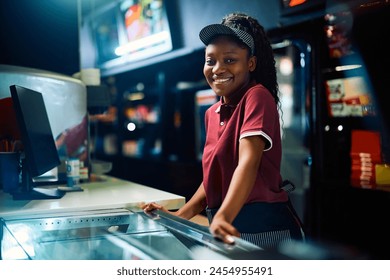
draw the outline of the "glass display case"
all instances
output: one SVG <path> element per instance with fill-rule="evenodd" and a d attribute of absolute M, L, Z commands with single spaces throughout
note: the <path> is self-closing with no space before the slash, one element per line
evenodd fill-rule
<path fill-rule="evenodd" d="M 149 214 L 122 209 L 114 209 L 103 213 L 92 211 L 70 214 L 66 216 L 53 216 L 25 219 L 1 220 L 1 259 L 6 260 L 107 260 L 169 260 L 176 259 L 187 260 L 204 258 L 223 259 L 232 259 L 236 255 L 240 255 L 258 251 L 262 251 L 262 249 L 240 239 L 237 239 L 234 245 L 226 244 L 213 238 L 206 227 L 194 223 L 160 211 Z"/>

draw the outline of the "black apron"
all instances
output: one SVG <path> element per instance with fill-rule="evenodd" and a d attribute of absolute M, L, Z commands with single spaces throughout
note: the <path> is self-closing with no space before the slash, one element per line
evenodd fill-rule
<path fill-rule="evenodd" d="M 289 201 L 287 202 L 269 203 L 261 202 L 257 202 L 244 205 L 233 222 L 232 223 L 241 234 L 241 238 L 254 244 L 262 248 L 273 248 L 286 242 L 290 242 L 293 240 L 303 241 L 304 235 L 302 228 L 302 224 L 293 207 Z M 207 208 L 206 213 L 210 224 L 218 209 L 219 208 Z"/>

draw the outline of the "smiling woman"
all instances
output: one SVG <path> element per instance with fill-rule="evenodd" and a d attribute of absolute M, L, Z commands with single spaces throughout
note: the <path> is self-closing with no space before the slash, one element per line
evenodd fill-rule
<path fill-rule="evenodd" d="M 219 98 L 217 102 L 209 107 L 205 113 L 205 125 L 206 137 L 202 159 L 203 179 L 194 195 L 185 205 L 173 214 L 189 220 L 206 209 L 210 231 L 216 238 L 228 243 L 234 242 L 234 237 L 239 237 L 263 248 L 273 248 L 281 244 L 304 238 L 301 224 L 289 200 L 288 194 L 281 186 L 283 181 L 280 172 L 282 150 L 278 109 L 280 108 L 276 75 L 275 61 L 272 48 L 263 28 L 256 19 L 246 14 L 234 13 L 225 17 L 220 24 L 212 24 L 205 27 L 199 32 L 200 39 L 205 45 L 205 62 L 203 72 L 210 87 Z M 147 212 L 157 209 L 168 211 L 164 207 L 155 203 L 148 203 L 142 208 Z"/>

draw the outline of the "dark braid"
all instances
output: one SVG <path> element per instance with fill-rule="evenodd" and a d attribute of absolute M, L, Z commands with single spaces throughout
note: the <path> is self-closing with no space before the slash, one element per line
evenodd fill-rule
<path fill-rule="evenodd" d="M 257 65 L 255 70 L 251 74 L 253 79 L 255 79 L 257 83 L 261 83 L 270 91 L 274 98 L 277 105 L 279 105 L 278 87 L 276 69 L 274 55 L 270 42 L 262 25 L 254 18 L 243 13 L 231 13 L 223 18 L 221 24 L 222 24 L 245 31 L 252 35 L 255 45 L 255 55 L 257 58 Z"/>

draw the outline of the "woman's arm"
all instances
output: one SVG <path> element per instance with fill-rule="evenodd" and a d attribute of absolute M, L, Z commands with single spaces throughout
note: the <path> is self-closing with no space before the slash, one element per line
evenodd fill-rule
<path fill-rule="evenodd" d="M 206 206 L 206 196 L 203 184 L 203 182 L 202 182 L 195 193 L 187 203 L 181 208 L 176 212 L 176 215 L 185 219 L 190 219 L 204 210 Z"/>
<path fill-rule="evenodd" d="M 239 237 L 239 232 L 231 224 L 243 206 L 251 191 L 255 182 L 257 175 L 263 152 L 265 146 L 265 142 L 263 138 L 259 136 L 251 136 L 240 139 L 239 150 L 239 160 L 238 165 L 235 170 L 226 196 L 220 208 L 214 217 L 210 227 L 211 233 L 226 242 L 231 243 L 232 239 L 228 236 L 232 235 Z"/>
<path fill-rule="evenodd" d="M 164 207 L 163 206 L 153 202 L 152 203 L 148 203 L 141 206 L 143 210 L 147 212 L 152 211 L 156 209 L 162 210 L 163 211 L 180 217 L 188 220 L 200 213 L 205 209 L 206 205 L 206 197 L 204 189 L 203 183 L 201 183 L 197 190 L 188 202 L 176 212 L 170 211 L 168 210 Z"/>

